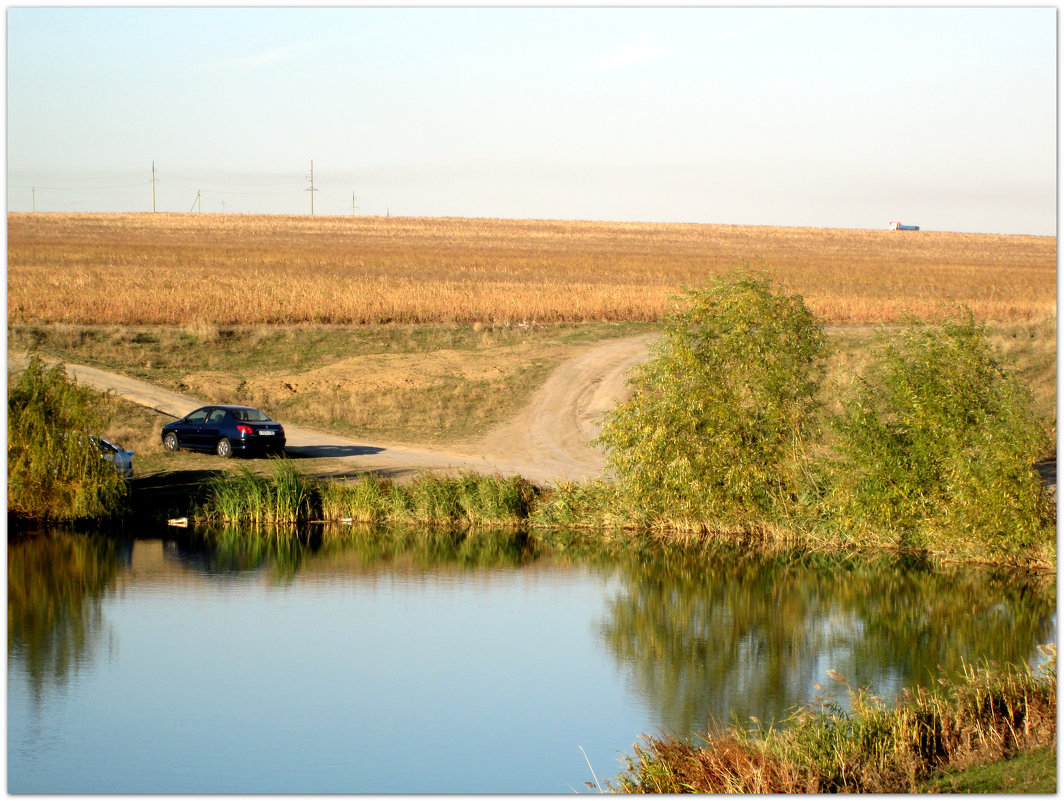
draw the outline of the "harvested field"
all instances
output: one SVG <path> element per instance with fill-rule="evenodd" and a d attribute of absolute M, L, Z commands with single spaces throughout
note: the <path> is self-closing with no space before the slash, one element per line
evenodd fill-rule
<path fill-rule="evenodd" d="M 965 304 L 981 319 L 998 322 L 1038 321 L 1056 316 L 1056 238 L 1050 237 L 816 228 L 473 219 L 145 214 L 14 214 L 8 214 L 8 316 L 15 324 L 184 325 L 434 323 L 496 323 L 610 320 L 654 321 L 668 309 L 670 296 L 731 269 L 743 259 L 764 270 L 787 291 L 803 294 L 810 309 L 828 323 L 890 323 L 910 314 L 932 319 L 954 304 Z"/>

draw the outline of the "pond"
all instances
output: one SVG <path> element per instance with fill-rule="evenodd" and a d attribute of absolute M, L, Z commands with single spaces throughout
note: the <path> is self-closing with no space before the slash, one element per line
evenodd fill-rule
<path fill-rule="evenodd" d="M 714 721 L 776 720 L 820 694 L 846 698 L 846 687 L 828 676 L 828 669 L 888 697 L 913 682 L 929 683 L 966 661 L 1034 659 L 1039 644 L 1055 641 L 1055 586 L 1050 582 L 972 570 L 936 571 L 917 560 L 856 558 L 718 548 L 697 553 L 648 545 L 603 551 L 573 543 L 544 545 L 535 538 L 513 533 L 329 529 L 303 543 L 240 532 L 167 529 L 129 538 L 54 531 L 8 545 L 8 791 L 12 793 L 568 793 L 616 776 L 642 734 L 703 732 Z"/>

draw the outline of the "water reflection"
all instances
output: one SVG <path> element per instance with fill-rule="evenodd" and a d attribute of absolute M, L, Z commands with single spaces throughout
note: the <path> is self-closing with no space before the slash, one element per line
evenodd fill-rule
<path fill-rule="evenodd" d="M 846 688 L 827 679 L 829 668 L 839 672 L 853 687 L 870 686 L 889 700 L 906 685 L 931 683 L 943 670 L 958 671 L 963 660 L 1024 661 L 1038 645 L 1055 638 L 1055 587 L 1044 580 L 970 570 L 939 571 L 914 559 L 884 558 L 873 561 L 855 558 L 746 552 L 720 548 L 695 554 L 676 551 L 645 552 L 623 563 L 623 586 L 610 601 L 600 634 L 629 673 L 633 687 L 660 711 L 663 729 L 682 733 L 705 728 L 715 722 L 745 724 L 752 715 L 765 722 L 784 717 L 795 706 L 820 694 L 813 683 L 823 683 L 825 693 L 844 697 Z"/>
<path fill-rule="evenodd" d="M 937 571 L 918 561 L 889 558 L 874 560 L 718 548 L 695 551 L 654 547 L 619 554 L 550 547 L 524 532 L 351 528 L 250 532 L 237 528 L 190 530 L 167 540 L 158 551 L 165 566 L 153 580 L 174 585 L 196 579 L 215 583 L 255 573 L 284 588 L 321 575 L 349 583 L 367 575 L 455 572 L 475 578 L 487 570 L 518 578 L 523 570 L 582 569 L 614 578 L 603 611 L 589 635 L 600 639 L 631 688 L 656 715 L 664 731 L 697 732 L 716 720 L 778 719 L 815 693 L 814 683 L 829 684 L 827 669 L 835 669 L 856 686 L 871 686 L 888 698 L 903 686 L 936 678 L 940 667 L 955 671 L 963 660 L 1019 661 L 1030 657 L 1037 645 L 1055 638 L 1055 586 L 1050 582 L 973 570 Z M 8 545 L 8 661 L 25 669 L 37 699 L 49 683 L 61 685 L 111 637 L 100 611 L 102 599 L 128 582 L 134 557 L 145 553 L 150 543 L 59 531 Z"/>
<path fill-rule="evenodd" d="M 102 597 L 113 585 L 119 571 L 130 563 L 131 543 L 110 538 L 73 533 L 59 530 L 44 536 L 26 538 L 8 545 L 8 659 L 23 665 L 35 698 L 39 700 L 48 682 L 64 685 L 70 673 L 93 657 L 104 631 L 100 608 Z"/>

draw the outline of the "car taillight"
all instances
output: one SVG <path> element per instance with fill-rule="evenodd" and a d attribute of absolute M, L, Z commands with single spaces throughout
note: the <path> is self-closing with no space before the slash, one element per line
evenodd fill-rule
<path fill-rule="evenodd" d="M 282 425 L 279 428 L 279 432 L 278 432 L 281 437 L 285 437 L 285 433 Z"/>
<path fill-rule="evenodd" d="M 244 425 L 237 425 L 236 427 L 238 432 L 245 436 L 249 436 L 253 433 L 253 429 L 251 427 Z"/>

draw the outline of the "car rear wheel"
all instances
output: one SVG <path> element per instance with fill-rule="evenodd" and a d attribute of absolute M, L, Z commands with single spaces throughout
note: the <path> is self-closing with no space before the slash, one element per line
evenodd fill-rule
<path fill-rule="evenodd" d="M 179 450 L 179 444 L 178 439 L 175 433 L 171 432 L 164 437 L 163 444 L 166 451 L 175 452 Z"/>
<path fill-rule="evenodd" d="M 217 455 L 223 458 L 229 458 L 233 455 L 233 451 L 231 443 L 227 438 L 222 438 L 217 442 L 216 449 Z"/>

